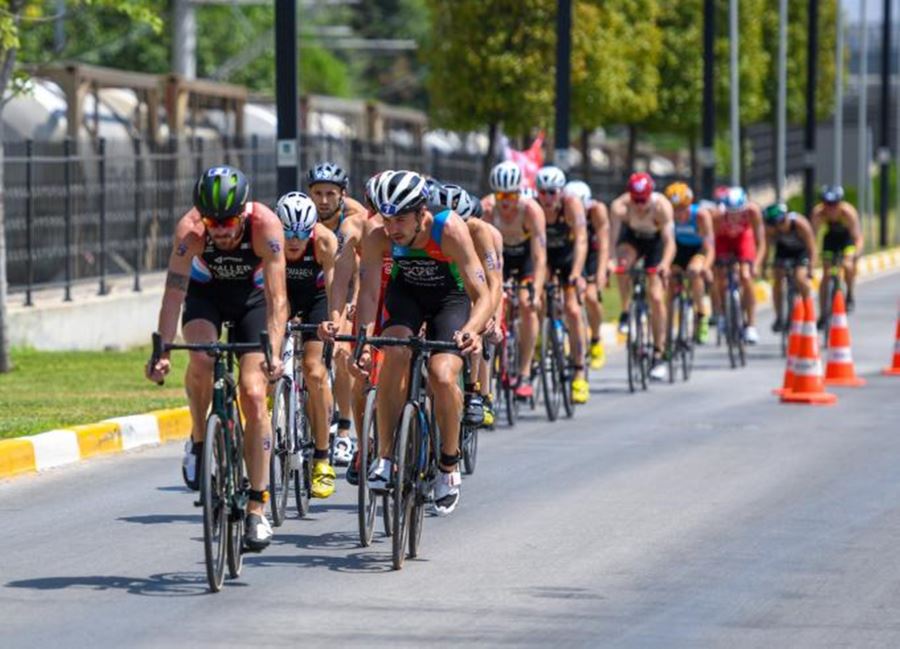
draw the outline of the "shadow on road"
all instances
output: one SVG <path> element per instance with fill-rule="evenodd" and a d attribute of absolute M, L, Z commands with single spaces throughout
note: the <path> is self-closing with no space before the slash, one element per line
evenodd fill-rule
<path fill-rule="evenodd" d="M 306 555 L 284 556 L 265 555 L 245 556 L 244 563 L 254 567 L 258 567 L 294 565 L 301 568 L 314 568 L 323 567 L 336 572 L 360 574 L 378 574 L 392 571 L 390 547 L 383 552 L 375 552 L 369 551 L 352 553 L 344 555 Z"/>
<path fill-rule="evenodd" d="M 126 522 L 146 525 L 179 523 L 202 524 L 202 516 L 199 514 L 193 515 L 171 514 L 156 514 L 154 515 L 148 515 L 126 516 L 117 518 L 116 520 Z"/>
<path fill-rule="evenodd" d="M 131 594 L 150 596 L 196 596 L 208 593 L 208 586 L 205 574 L 199 573 L 159 573 L 145 578 L 118 576 L 85 576 L 51 577 L 14 581 L 6 584 L 7 588 L 21 588 L 47 591 L 74 588 L 85 588 L 98 591 L 121 590 Z M 236 582 L 231 582 L 235 585 L 241 585 Z"/>

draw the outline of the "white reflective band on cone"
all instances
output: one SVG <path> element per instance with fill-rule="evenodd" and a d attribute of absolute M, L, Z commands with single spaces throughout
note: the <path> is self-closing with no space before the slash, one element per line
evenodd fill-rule
<path fill-rule="evenodd" d="M 848 328 L 848 319 L 846 314 L 832 314 L 831 327 L 836 328 L 840 327 L 843 328 Z"/>
<path fill-rule="evenodd" d="M 829 362 L 834 362 L 843 364 L 848 363 L 852 363 L 852 358 L 851 349 L 848 347 L 834 347 L 828 349 L 828 358 Z"/>
<path fill-rule="evenodd" d="M 817 359 L 810 359 L 800 358 L 795 360 L 794 371 L 795 375 L 802 376 L 821 376 L 822 373 L 820 361 Z"/>
<path fill-rule="evenodd" d="M 799 331 L 800 334 L 806 336 L 817 336 L 817 331 L 816 324 L 813 322 L 809 322 L 805 321 L 800 324 Z"/>

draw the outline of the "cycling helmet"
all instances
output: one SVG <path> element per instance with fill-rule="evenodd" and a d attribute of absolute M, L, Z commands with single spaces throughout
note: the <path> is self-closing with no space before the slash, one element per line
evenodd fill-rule
<path fill-rule="evenodd" d="M 581 201 L 584 206 L 588 207 L 592 201 L 592 193 L 590 187 L 583 181 L 577 180 L 566 183 L 563 189 L 565 195 L 573 196 Z"/>
<path fill-rule="evenodd" d="M 194 188 L 193 195 L 193 205 L 200 212 L 201 216 L 219 221 L 243 214 L 249 195 L 249 183 L 245 176 L 239 169 L 225 165 L 210 168 L 202 173 Z"/>
<path fill-rule="evenodd" d="M 293 191 L 283 195 L 278 201 L 276 207 L 276 213 L 284 229 L 295 232 L 301 239 L 307 239 L 311 234 L 317 221 L 317 209 L 313 201 L 304 193 L 297 191 Z"/>
<path fill-rule="evenodd" d="M 476 204 L 480 205 L 480 202 L 475 199 L 464 189 L 458 185 L 452 184 L 445 184 L 440 186 L 433 188 L 431 195 L 431 203 L 441 208 L 454 210 L 460 216 L 465 220 L 474 215 L 475 208 Z"/>
<path fill-rule="evenodd" d="M 784 221 L 788 213 L 788 208 L 786 204 L 776 202 L 766 207 L 763 213 L 763 218 L 766 225 L 774 226 Z"/>
<path fill-rule="evenodd" d="M 311 187 L 316 184 L 321 183 L 331 183 L 339 186 L 343 189 L 347 188 L 349 184 L 349 179 L 346 173 L 341 167 L 334 163 L 330 162 L 323 162 L 317 164 L 307 172 L 307 186 Z"/>
<path fill-rule="evenodd" d="M 550 190 L 554 191 L 563 189 L 566 183 L 565 173 L 559 167 L 553 166 L 545 166 L 538 170 L 536 177 L 536 187 L 539 191 L 544 190 Z"/>
<path fill-rule="evenodd" d="M 735 186 L 729 188 L 722 201 L 727 212 L 741 212 L 747 207 L 747 195 L 745 191 L 742 187 Z"/>
<path fill-rule="evenodd" d="M 665 190 L 666 196 L 674 207 L 682 207 L 691 205 L 693 202 L 693 193 L 689 186 L 683 182 L 676 182 L 669 185 Z"/>
<path fill-rule="evenodd" d="M 713 199 L 715 203 L 719 204 L 723 204 L 727 195 L 729 191 L 729 186 L 720 185 L 715 188 L 713 194 Z"/>
<path fill-rule="evenodd" d="M 844 190 L 842 186 L 838 185 L 834 185 L 832 186 L 825 186 L 822 191 L 821 196 L 823 202 L 833 205 L 842 201 L 844 197 Z"/>
<path fill-rule="evenodd" d="M 426 203 L 429 197 L 426 180 L 423 176 L 415 172 L 406 170 L 385 172 L 380 176 L 375 192 L 375 204 L 379 212 L 386 218 L 392 217 L 401 213 L 414 211 Z"/>
<path fill-rule="evenodd" d="M 495 192 L 519 192 L 522 184 L 522 172 L 518 165 L 511 161 L 505 161 L 494 166 L 491 172 L 489 182 L 491 189 Z"/>
<path fill-rule="evenodd" d="M 649 200 L 655 188 L 655 184 L 650 174 L 643 172 L 632 174 L 628 181 L 628 191 L 631 198 L 634 202 L 643 203 Z"/>

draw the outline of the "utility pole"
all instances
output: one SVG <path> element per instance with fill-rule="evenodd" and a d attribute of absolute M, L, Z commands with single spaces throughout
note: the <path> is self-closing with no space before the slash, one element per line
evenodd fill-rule
<path fill-rule="evenodd" d="M 174 0 L 174 7 L 172 65 L 173 71 L 187 79 L 196 79 L 196 17 L 194 3 L 190 0 Z"/>
<path fill-rule="evenodd" d="M 869 156 L 867 115 L 868 103 L 867 93 L 868 87 L 868 36 L 867 13 L 867 0 L 860 0 L 859 24 L 861 29 L 860 52 L 859 85 L 858 120 L 858 154 L 857 191 L 858 201 L 857 206 L 862 222 L 861 227 L 868 228 L 871 224 L 869 220 L 867 196 L 869 192 Z"/>
<path fill-rule="evenodd" d="M 819 4 L 818 0 L 808 0 L 808 34 L 807 67 L 806 110 L 805 139 L 805 161 L 804 181 L 805 215 L 811 214 L 815 198 L 815 166 L 817 117 L 816 112 L 816 94 L 818 66 L 818 18 Z"/>
<path fill-rule="evenodd" d="M 843 30 L 843 13 L 840 3 L 836 3 L 836 36 L 837 40 L 836 49 L 835 100 L 835 116 L 833 174 L 833 184 L 838 185 L 842 184 L 842 168 L 843 120 L 843 75 L 844 71 L 843 48 L 844 35 Z"/>
<path fill-rule="evenodd" d="M 889 182 L 891 155 L 889 139 L 890 115 L 890 82 L 891 60 L 891 35 L 892 30 L 891 17 L 892 0 L 884 0 L 882 41 L 881 74 L 882 91 L 881 100 L 881 121 L 880 144 L 878 155 L 881 182 L 880 191 L 880 214 L 879 245 L 885 247 L 888 243 L 888 216 Z"/>
<path fill-rule="evenodd" d="M 777 108 L 777 136 L 776 179 L 776 200 L 780 202 L 784 199 L 784 188 L 786 172 L 786 88 L 787 82 L 786 75 L 787 51 L 788 0 L 779 0 L 778 58 L 778 85 Z"/>
<path fill-rule="evenodd" d="M 730 119 L 731 141 L 731 186 L 740 186 L 741 170 L 740 110 L 739 45 L 739 13 L 738 0 L 730 0 L 729 5 L 730 74 Z"/>
<path fill-rule="evenodd" d="M 557 34 L 556 63 L 555 106 L 555 145 L 554 160 L 557 165 L 567 172 L 569 167 L 568 153 L 569 147 L 569 133 L 571 46 L 571 19 L 572 7 L 571 0 L 557 0 Z"/>
<path fill-rule="evenodd" d="M 276 153 L 277 175 L 277 185 L 279 196 L 298 188 L 298 159 L 297 142 L 298 120 L 298 56 L 296 0 L 275 0 L 275 48 L 276 76 L 277 130 L 277 149 Z"/>
<path fill-rule="evenodd" d="M 703 41 L 704 45 L 703 92 L 703 107 L 702 140 L 700 152 L 702 171 L 701 195 L 711 200 L 715 182 L 715 160 L 714 147 L 715 125 L 714 81 L 715 7 L 715 0 L 704 0 L 704 28 Z"/>

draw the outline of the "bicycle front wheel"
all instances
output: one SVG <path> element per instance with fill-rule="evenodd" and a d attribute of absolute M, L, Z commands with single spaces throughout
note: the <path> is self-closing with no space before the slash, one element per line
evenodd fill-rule
<path fill-rule="evenodd" d="M 358 434 L 358 449 L 357 453 L 358 471 L 358 522 L 361 547 L 366 547 L 370 545 L 374 534 L 374 526 L 377 507 L 377 497 L 370 492 L 368 482 L 368 471 L 373 460 L 378 457 L 377 450 L 377 432 L 375 420 L 375 411 L 376 391 L 373 387 L 367 391 L 363 421 L 362 434 Z"/>
<path fill-rule="evenodd" d="M 272 448 L 270 456 L 270 484 L 269 489 L 270 495 L 272 522 L 273 526 L 277 527 L 281 525 L 285 517 L 291 477 L 289 440 L 288 433 L 289 428 L 291 387 L 286 378 L 282 378 L 277 383 L 274 390 L 272 417 Z"/>
<path fill-rule="evenodd" d="M 680 350 L 680 340 L 678 335 L 681 325 L 680 319 L 682 314 L 681 309 L 682 299 L 681 295 L 675 295 L 672 301 L 668 304 L 666 329 L 667 335 L 667 344 L 668 366 L 669 382 L 674 384 L 677 357 Z"/>
<path fill-rule="evenodd" d="M 415 489 L 417 468 L 418 410 L 415 404 L 407 403 L 404 408 L 400 422 L 394 437 L 394 482 L 392 490 L 392 514 L 393 520 L 392 549 L 392 561 L 394 570 L 402 570 L 406 554 Z"/>
<path fill-rule="evenodd" d="M 243 558 L 242 551 L 244 524 L 244 519 L 246 511 L 247 491 L 250 485 L 246 478 L 246 473 L 243 455 L 243 430 L 239 415 L 235 412 L 233 435 L 231 442 L 231 452 L 230 465 L 234 494 L 230 500 L 230 510 L 228 518 L 228 535 L 227 560 L 229 577 L 234 579 L 240 576 Z"/>
<path fill-rule="evenodd" d="M 679 327 L 679 342 L 683 380 L 687 382 L 691 374 L 694 358 L 694 352 L 695 340 L 694 335 L 695 315 L 692 300 L 688 298 L 681 301 L 681 313 Z"/>
<path fill-rule="evenodd" d="M 556 362 L 561 401 L 566 418 L 572 418 L 574 415 L 574 402 L 572 401 L 571 376 L 572 376 L 569 368 L 568 357 L 565 350 L 569 335 L 567 329 L 564 327 L 556 330 L 553 337 L 553 350 Z"/>
<path fill-rule="evenodd" d="M 560 402 L 559 371 L 557 364 L 557 355 L 555 349 L 556 338 L 554 329 L 548 316 L 544 321 L 541 334 L 542 344 L 539 366 L 542 380 L 542 392 L 548 420 L 554 422 L 558 418 Z"/>
<path fill-rule="evenodd" d="M 211 591 L 218 592 L 223 585 L 227 537 L 226 531 L 228 511 L 226 484 L 229 469 L 228 465 L 224 425 L 218 414 L 211 414 L 207 421 L 200 488 L 203 508 L 204 549 L 207 577 Z"/>
<path fill-rule="evenodd" d="M 313 444 L 309 427 L 309 423 L 305 410 L 305 400 L 301 399 L 298 407 L 297 418 L 297 432 L 299 465 L 294 473 L 294 485 L 296 509 L 300 518 L 305 517 L 309 511 L 312 476 L 312 456 Z"/>

